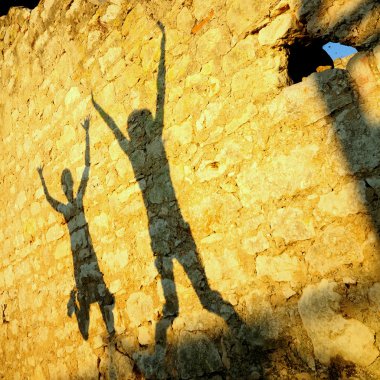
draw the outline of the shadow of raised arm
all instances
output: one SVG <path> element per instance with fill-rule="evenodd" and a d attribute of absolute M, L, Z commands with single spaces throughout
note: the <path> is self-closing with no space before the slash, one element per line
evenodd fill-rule
<path fill-rule="evenodd" d="M 160 48 L 161 52 L 159 64 L 158 68 L 157 81 L 157 86 L 156 109 L 156 113 L 155 118 L 159 123 L 163 124 L 164 120 L 164 111 L 165 95 L 166 77 L 165 54 L 166 37 L 164 25 L 158 20 L 157 24 L 160 29 L 162 33 L 161 45 Z"/>
<path fill-rule="evenodd" d="M 77 198 L 82 199 L 85 193 L 87 185 L 89 179 L 90 163 L 90 146 L 89 135 L 90 117 L 88 116 L 82 124 L 81 124 L 84 129 L 86 133 L 86 138 L 85 159 L 85 167 L 83 171 L 80 183 L 77 194 Z"/>
<path fill-rule="evenodd" d="M 41 180 L 45 196 L 50 205 L 57 211 L 60 212 L 62 212 L 62 208 L 64 207 L 64 204 L 60 202 L 55 199 L 50 195 L 46 185 L 45 180 L 43 176 L 43 167 L 41 166 L 37 168 L 37 171 Z"/>
<path fill-rule="evenodd" d="M 130 150 L 130 142 L 121 131 L 112 118 L 105 112 L 101 106 L 97 103 L 92 94 L 92 102 L 94 107 L 111 130 L 119 143 L 120 146 L 123 151 L 127 154 L 129 154 Z"/>

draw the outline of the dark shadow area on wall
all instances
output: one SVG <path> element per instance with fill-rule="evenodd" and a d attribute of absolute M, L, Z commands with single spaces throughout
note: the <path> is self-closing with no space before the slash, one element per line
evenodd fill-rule
<path fill-rule="evenodd" d="M 339 42 L 343 44 L 347 44 L 351 46 L 351 44 L 348 40 L 350 36 L 355 36 L 355 27 L 359 25 L 362 21 L 366 21 L 366 17 L 370 14 L 380 14 L 380 3 L 373 0 L 365 0 L 363 1 L 358 1 L 356 7 L 352 8 L 347 12 L 343 13 L 341 17 L 334 23 L 329 24 L 328 28 L 325 29 L 324 38 L 330 41 L 332 34 L 335 34 L 335 38 L 334 42 Z M 299 13 L 301 22 L 305 24 L 312 14 L 317 15 L 317 18 L 322 12 L 324 1 L 322 0 L 303 0 Z M 377 32 L 368 37 L 365 42 L 365 47 L 379 43 L 380 37 L 380 33 L 378 30 Z M 311 37 L 316 38 L 321 37 L 322 25 L 321 25 L 314 29 L 319 34 Z M 354 46 L 359 50 L 363 49 L 364 47 L 358 46 Z"/>
<path fill-rule="evenodd" d="M 298 327 L 294 326 L 275 333 L 277 320 L 293 315 L 297 310 L 297 304 L 295 303 L 274 310 L 269 314 L 263 315 L 258 309 L 247 324 L 247 328 L 251 335 L 255 336 L 255 347 L 248 350 L 244 345 L 239 345 L 230 332 L 223 329 L 214 327 L 206 329 L 200 325 L 200 329 L 182 330 L 176 334 L 171 334 L 171 342 L 167 349 L 165 361 L 156 363 L 153 371 L 149 373 L 150 368 L 143 363 L 135 362 L 133 358 L 139 357 L 140 353 L 136 347 L 123 345 L 123 336 L 116 336 L 114 341 L 115 347 L 107 347 L 99 357 L 99 378 L 110 378 L 111 363 L 113 363 L 112 370 L 116 378 L 153 379 L 166 379 L 229 380 L 320 379 L 339 380 L 356 376 L 361 379 L 371 378 L 367 372 L 340 357 L 333 358 L 329 365 L 324 365 L 313 359 L 313 347 L 305 331 L 299 331 Z M 293 337 L 295 327 L 297 331 L 297 338 Z"/>
<path fill-rule="evenodd" d="M 10 8 L 13 7 L 22 7 L 30 9 L 33 9 L 39 4 L 40 0 L 2 0 L 0 3 L 0 16 L 2 16 L 7 15 Z"/>
<path fill-rule="evenodd" d="M 84 211 L 83 198 L 86 190 L 89 177 L 90 163 L 90 144 L 89 131 L 90 121 L 88 117 L 82 125 L 86 133 L 85 166 L 77 193 L 75 199 L 73 192 L 73 180 L 72 175 L 69 169 L 64 169 L 61 178 L 62 189 L 68 201 L 67 204 L 62 203 L 51 197 L 47 188 L 43 174 L 43 167 L 38 168 L 38 172 L 41 180 L 46 198 L 50 205 L 58 212 L 62 214 L 69 229 L 76 287 L 71 292 L 69 301 L 67 305 L 67 311 L 70 318 L 74 312 L 77 319 L 79 329 L 84 339 L 88 340 L 88 334 L 90 318 L 89 313 L 91 304 L 96 302 L 98 303 L 110 338 L 114 336 L 114 319 L 112 310 L 114 306 L 114 297 L 108 289 L 104 281 L 93 246 L 88 225 Z"/>
<path fill-rule="evenodd" d="M 362 105 L 365 99 L 361 99 L 353 79 L 347 70 L 335 70 L 334 72 L 327 71 L 315 77 L 316 83 L 319 89 L 321 97 L 325 103 L 331 117 L 332 123 L 351 172 L 358 182 L 358 188 L 364 192 L 366 206 L 377 234 L 380 239 L 380 125 L 377 121 L 371 122 L 367 117 Z M 341 19 L 333 26 L 334 30 L 339 29 L 339 42 L 346 41 L 356 26 L 368 16 L 366 10 L 373 12 L 380 11 L 380 3 L 373 8 L 374 1 L 366 1 L 355 8 L 348 14 L 344 14 Z M 374 72 L 373 80 L 380 86 L 380 74 L 373 53 L 368 49 L 367 57 L 363 57 L 363 63 L 369 65 Z M 310 8 L 312 3 L 304 0 L 303 11 L 313 9 L 317 14 L 322 5 L 322 1 L 314 2 L 314 8 Z M 376 32 L 369 38 L 374 48 L 379 41 L 380 33 Z M 356 46 L 360 50 L 364 47 Z"/>
<path fill-rule="evenodd" d="M 363 202 L 372 225 L 378 241 L 380 240 L 380 129 L 379 116 L 371 117 L 371 110 L 365 107 L 366 99 L 362 92 L 366 88 L 372 83 L 372 92 L 380 88 L 380 71 L 372 50 L 376 46 L 375 42 L 379 43 L 379 33 L 375 29 L 373 34 L 369 39 L 372 43 L 355 47 L 363 52 L 357 54 L 349 64 L 347 69 L 340 69 L 328 70 L 313 76 L 319 94 L 327 109 L 327 114 L 346 162 L 349 173 L 356 182 L 357 195 Z M 351 14 L 347 14 L 335 24 L 340 28 L 338 37 L 340 43 L 349 43 L 350 33 L 354 34 L 355 28 L 367 15 L 357 8 Z M 351 297 L 347 295 L 341 303 L 343 317 L 349 319 L 358 310 L 363 309 L 362 301 L 358 301 L 358 297 Z M 368 284 L 363 280 L 357 282 L 354 287 L 362 287 L 362 293 L 380 279 L 380 274 L 375 272 L 378 265 L 373 268 Z M 373 305 L 364 312 L 359 312 L 353 317 L 361 322 L 369 323 L 369 314 L 376 314 Z M 340 379 L 339 371 L 341 367 L 338 363 L 332 361 L 329 372 L 329 379 Z M 311 2 L 304 0 L 304 7 L 307 8 Z M 364 278 L 368 275 L 364 269 L 363 274 Z M 353 65 L 362 65 L 355 69 Z M 353 366 L 347 368 L 349 373 Z M 379 5 L 376 6 L 373 10 L 379 9 Z M 318 13 L 319 7 L 313 10 Z M 370 106 L 375 107 L 373 100 Z M 349 310 L 346 315 L 343 310 Z M 349 288 L 350 284 L 344 284 Z M 360 378 L 371 378 L 364 376 Z M 367 91 L 366 95 L 371 96 Z M 360 83 L 358 87 L 357 79 Z"/>
<path fill-rule="evenodd" d="M 363 200 L 365 204 L 378 238 L 380 238 L 380 123 L 374 123 L 367 119 L 366 113 L 361 104 L 363 100 L 358 92 L 351 76 L 346 70 L 336 70 L 335 74 L 327 72 L 315 78 L 322 97 L 329 111 L 334 130 L 346 159 L 351 173 L 357 181 L 358 192 L 363 196 Z M 346 105 L 338 107 L 341 103 L 346 103 Z M 368 59 L 371 60 L 371 54 Z"/>
<path fill-rule="evenodd" d="M 223 318 L 226 322 L 231 332 L 237 339 L 248 340 L 248 336 L 244 331 L 244 323 L 231 304 L 222 298 L 221 294 L 210 287 L 190 227 L 182 215 L 171 178 L 169 164 L 165 149 L 162 135 L 164 124 L 164 110 L 166 83 L 165 50 L 166 39 L 164 25 L 157 23 L 162 33 L 161 46 L 161 54 L 158 68 L 157 81 L 156 109 L 154 119 L 151 111 L 147 109 L 134 110 L 128 117 L 128 137 L 124 135 L 113 119 L 106 112 L 93 98 L 93 105 L 114 135 L 123 151 L 131 162 L 136 180 L 139 184 L 146 210 L 152 251 L 155 258 L 155 264 L 160 277 L 165 299 L 165 304 L 155 330 L 155 351 L 153 355 L 143 355 L 136 359 L 140 367 L 145 369 L 144 375 L 149 376 L 155 373 L 158 363 L 164 362 L 167 348 L 167 331 L 179 313 L 179 303 L 173 271 L 173 260 L 176 259 L 183 267 L 203 307 L 207 310 Z"/>
<path fill-rule="evenodd" d="M 355 8 L 351 14 L 345 14 L 326 34 L 315 36 L 306 36 L 304 40 L 298 40 L 291 46 L 287 46 L 289 53 L 288 73 L 294 84 L 315 72 L 320 72 L 313 77 L 320 97 L 327 109 L 326 116 L 334 131 L 346 161 L 349 173 L 356 181 L 358 192 L 363 198 L 364 203 L 378 240 L 380 240 L 380 126 L 378 108 L 373 115 L 366 108 L 366 95 L 371 96 L 369 91 L 364 96 L 355 80 L 361 81 L 361 86 L 369 88 L 373 82 L 373 90 L 380 88 L 380 70 L 372 50 L 380 41 L 378 28 L 359 46 L 355 46 L 361 53 L 355 58 L 362 66 L 357 68 L 352 78 L 349 70 L 335 69 L 333 61 L 322 48 L 325 43 L 330 41 L 335 31 L 340 30 L 333 37 L 341 43 L 350 44 L 350 32 L 354 35 L 357 25 L 368 16 L 361 8 Z M 370 326 L 378 333 L 376 311 L 372 303 L 365 304 L 369 301 L 354 295 L 354 288 L 361 289 L 359 293 L 367 294 L 374 281 L 379 281 L 380 276 L 375 267 L 367 280 L 368 273 L 363 269 L 363 280 L 354 284 L 341 283 L 346 289 L 340 305 L 339 313 L 348 320 L 353 318 Z M 326 378 L 334 380 L 356 376 L 360 378 L 372 378 L 373 375 L 364 373 L 365 369 L 346 361 L 339 357 L 332 358 L 327 369 L 317 363 L 316 370 L 304 369 L 314 378 Z M 273 367 L 283 351 L 288 354 L 289 366 L 294 370 L 296 366 L 291 345 L 284 349 L 280 341 L 275 341 L 273 350 L 269 350 L 265 343 L 262 356 L 263 379 L 267 378 L 266 367 Z M 314 1 L 304 0 L 303 11 L 318 13 L 322 8 L 322 1 Z M 380 10 L 380 4 L 373 1 L 361 2 L 372 11 Z M 294 372 L 285 376 L 281 373 L 268 378 L 296 378 Z M 300 324 L 300 332 L 305 336 L 305 343 L 311 343 L 305 329 Z M 371 2 L 375 4 L 373 8 L 369 7 Z M 373 100 L 371 106 L 376 107 Z M 314 356 L 313 349 L 310 357 Z M 374 116 L 377 110 L 377 117 Z"/>

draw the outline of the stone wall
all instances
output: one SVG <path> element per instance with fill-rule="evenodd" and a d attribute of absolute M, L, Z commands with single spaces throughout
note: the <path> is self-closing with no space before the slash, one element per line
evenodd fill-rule
<path fill-rule="evenodd" d="M 8 15 L 0 18 L 0 130 L 2 153 L 0 182 L 3 199 L 0 238 L 0 379 L 142 379 L 243 379 L 380 378 L 379 340 L 380 278 L 379 252 L 380 140 L 380 87 L 379 6 L 376 1 L 296 0 L 249 2 L 241 0 L 123 1 L 42 0 L 36 9 L 11 9 Z M 356 46 L 361 51 L 335 69 L 320 68 L 295 85 L 289 76 L 288 65 L 291 44 L 309 45 L 333 40 Z M 70 171 L 74 179 L 74 199 L 70 197 Z M 298 57 L 296 68 L 302 71 L 303 59 Z M 66 173 L 63 189 L 60 173 Z"/>

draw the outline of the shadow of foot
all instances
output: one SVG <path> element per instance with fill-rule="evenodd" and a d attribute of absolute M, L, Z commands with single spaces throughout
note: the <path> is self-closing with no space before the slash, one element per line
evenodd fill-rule
<path fill-rule="evenodd" d="M 132 356 L 140 372 L 148 379 L 156 379 L 163 380 L 169 378 L 165 363 L 166 361 L 166 348 L 160 345 L 156 345 L 154 353 L 142 352 L 136 353 Z"/>

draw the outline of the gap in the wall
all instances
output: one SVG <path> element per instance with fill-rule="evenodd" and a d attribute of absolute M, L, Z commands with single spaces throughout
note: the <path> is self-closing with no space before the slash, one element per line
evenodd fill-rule
<path fill-rule="evenodd" d="M 40 0 L 0 0 L 0 16 L 4 16 L 8 14 L 9 9 L 12 7 L 22 7 L 30 9 L 33 9 L 39 4 Z"/>
<path fill-rule="evenodd" d="M 317 72 L 334 67 L 333 59 L 329 55 L 323 48 L 325 41 L 320 40 L 300 39 L 290 45 L 286 46 L 288 53 L 288 75 L 293 84 L 300 82 L 306 77 L 315 72 Z"/>

